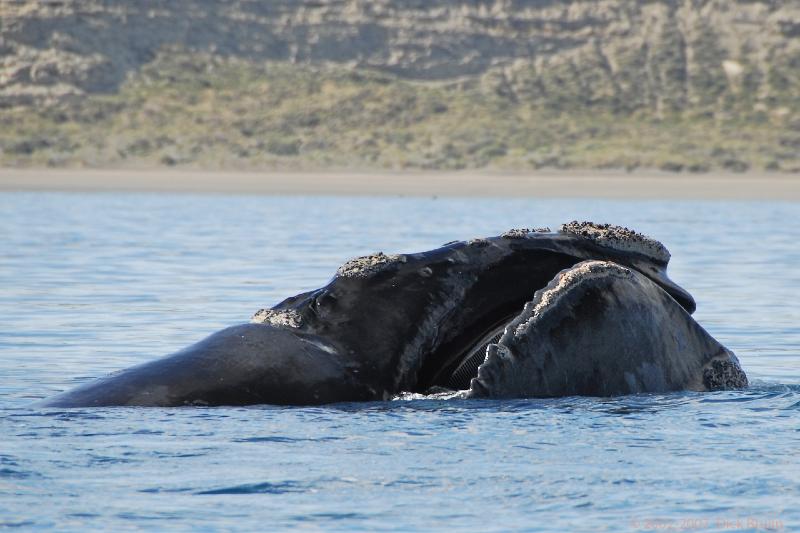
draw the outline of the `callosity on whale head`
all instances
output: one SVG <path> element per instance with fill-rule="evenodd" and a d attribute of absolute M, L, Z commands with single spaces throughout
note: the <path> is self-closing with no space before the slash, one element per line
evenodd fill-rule
<path fill-rule="evenodd" d="M 518 349 L 518 369 L 532 369 L 522 348 L 508 345 L 508 324 L 515 320 L 531 298 L 572 270 L 575 278 L 594 273 L 577 266 L 587 261 L 599 261 L 632 274 L 615 284 L 598 285 L 609 289 L 608 297 L 623 294 L 628 298 L 617 314 L 630 313 L 626 323 L 635 328 L 631 307 L 672 320 L 681 317 L 686 350 L 695 348 L 705 331 L 685 325 L 696 306 L 691 296 L 666 276 L 669 253 L 659 242 L 618 226 L 571 222 L 558 231 L 515 229 L 497 237 L 452 242 L 428 252 L 390 255 L 379 253 L 347 261 L 325 287 L 286 299 L 274 307 L 257 311 L 250 324 L 230 327 L 176 354 L 104 378 L 52 399 L 46 404 L 64 406 L 94 405 L 273 404 L 302 404 L 385 399 L 404 391 L 423 392 L 435 387 L 466 389 L 479 378 L 470 395 L 536 395 L 536 386 L 522 387 L 490 364 L 500 351 Z M 597 353 L 609 357 L 610 345 L 621 340 L 618 329 L 597 333 L 596 340 L 606 343 Z M 584 316 L 573 328 L 588 336 L 593 329 L 609 325 Z M 597 387 L 564 393 L 616 393 L 619 389 Z M 634 372 L 644 385 L 630 386 L 629 391 L 649 390 L 650 381 Z M 697 369 L 675 356 L 678 365 L 696 378 Z M 567 299 L 554 304 L 556 310 L 567 312 Z M 652 329 L 654 322 L 642 319 L 643 327 Z M 716 368 L 712 361 L 699 372 Z M 529 383 L 537 383 L 538 374 L 533 373 Z M 647 299 L 658 298 L 652 309 Z M 484 362 L 487 344 L 493 346 Z M 694 381 L 682 386 L 700 388 Z M 558 340 L 548 339 L 553 347 L 559 346 Z"/>

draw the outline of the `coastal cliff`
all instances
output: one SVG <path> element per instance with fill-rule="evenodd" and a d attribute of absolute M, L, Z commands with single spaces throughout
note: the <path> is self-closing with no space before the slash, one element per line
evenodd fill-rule
<path fill-rule="evenodd" d="M 800 171 L 800 2 L 769 0 L 532 0 L 410 0 L 140 1 L 110 0 L 2 1 L 0 11 L 0 165 L 109 166 L 172 165 L 255 168 L 428 168 L 655 167 L 670 170 L 750 169 Z"/>

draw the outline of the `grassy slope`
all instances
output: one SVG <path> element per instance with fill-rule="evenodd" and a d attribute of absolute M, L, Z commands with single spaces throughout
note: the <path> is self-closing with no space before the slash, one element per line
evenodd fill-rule
<path fill-rule="evenodd" d="M 173 53 L 159 57 L 126 83 L 118 94 L 89 96 L 81 100 L 49 107 L 0 109 L 0 166 L 137 166 L 171 165 L 208 168 L 279 169 L 385 168 L 442 169 L 479 168 L 520 170 L 540 168 L 657 168 L 689 171 L 762 169 L 800 172 L 800 123 L 794 93 L 770 106 L 755 105 L 745 89 L 716 97 L 712 103 L 655 112 L 642 105 L 630 108 L 601 100 L 587 101 L 565 92 L 558 98 L 525 97 L 525 91 L 508 94 L 487 77 L 466 82 L 434 85 L 409 82 L 378 73 L 345 69 L 254 63 L 206 56 Z"/>

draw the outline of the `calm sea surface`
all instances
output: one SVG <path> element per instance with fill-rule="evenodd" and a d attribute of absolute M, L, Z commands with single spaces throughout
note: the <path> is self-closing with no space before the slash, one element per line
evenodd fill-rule
<path fill-rule="evenodd" d="M 261 197 L 128 194 L 0 193 L 0 527 L 65 530 L 178 529 L 472 530 L 611 531 L 626 530 L 717 531 L 800 529 L 800 204 L 784 203 L 557 200 Z M 177 350 L 227 325 L 246 322 L 255 310 L 325 283 L 343 260 L 375 251 L 416 253 L 451 240 L 493 235 L 512 227 L 555 226 L 575 218 L 623 224 L 661 239 L 673 253 L 670 276 L 696 296 L 699 322 L 740 358 L 753 383 L 748 391 L 732 392 L 504 401 L 454 401 L 414 399 L 308 408 L 135 408 L 44 410 L 28 407 L 32 402 L 95 377 Z"/>

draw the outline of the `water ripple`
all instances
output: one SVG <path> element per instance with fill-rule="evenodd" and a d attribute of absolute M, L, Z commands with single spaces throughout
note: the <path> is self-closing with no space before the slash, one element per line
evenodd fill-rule
<path fill-rule="evenodd" d="M 308 486 L 292 481 L 286 481 L 282 482 L 266 482 L 250 484 L 245 484 L 206 490 L 195 492 L 195 494 L 202 495 L 232 495 L 255 494 L 280 494 L 296 492 L 306 492 L 310 490 Z"/>

